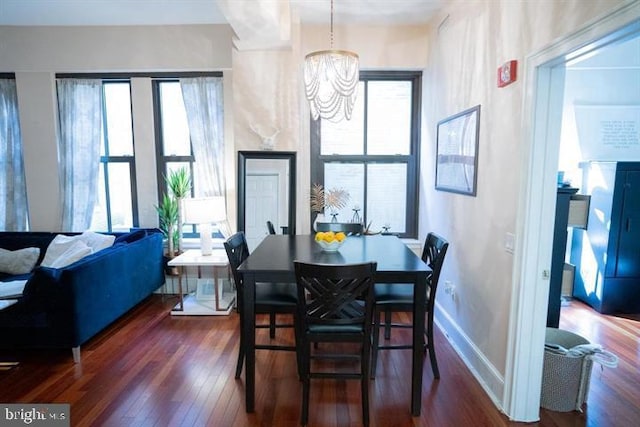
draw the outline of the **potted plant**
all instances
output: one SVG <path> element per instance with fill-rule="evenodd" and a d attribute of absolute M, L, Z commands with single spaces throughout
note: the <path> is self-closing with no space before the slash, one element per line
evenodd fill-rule
<path fill-rule="evenodd" d="M 166 262 L 175 256 L 175 250 L 177 242 L 177 237 L 179 233 L 177 233 L 178 215 L 178 205 L 176 199 L 166 194 L 165 194 L 160 205 L 155 206 L 157 212 L 159 216 L 159 222 L 160 228 L 167 240 L 167 248 L 165 267 L 166 269 Z M 172 271 L 167 271 L 168 274 L 172 274 Z"/>
<path fill-rule="evenodd" d="M 191 178 L 185 166 L 178 169 L 170 171 L 168 177 L 165 177 L 169 193 L 171 194 L 176 203 L 177 207 L 176 234 L 175 241 L 176 243 L 175 248 L 178 253 L 182 253 L 182 228 L 183 224 L 182 203 L 182 199 L 190 195 L 191 189 Z"/>
<path fill-rule="evenodd" d="M 315 224 L 318 222 L 324 222 L 325 218 L 324 212 L 326 208 L 332 216 L 331 222 L 337 222 L 337 211 L 345 207 L 350 197 L 349 193 L 343 189 L 333 188 L 326 191 L 322 184 L 314 183 L 311 189 L 310 202 L 311 211 L 317 213 L 317 215 L 314 221 L 314 231 L 316 227 Z"/>

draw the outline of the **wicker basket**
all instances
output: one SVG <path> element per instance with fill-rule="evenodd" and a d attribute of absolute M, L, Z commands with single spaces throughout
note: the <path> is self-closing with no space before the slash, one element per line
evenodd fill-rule
<path fill-rule="evenodd" d="M 544 355 L 542 388 L 541 395 L 541 406 L 546 409 L 562 412 L 568 412 L 574 410 L 581 412 L 583 405 L 587 400 L 593 360 L 583 357 L 568 357 L 545 349 Z M 589 340 L 570 332 L 554 328 L 547 328 L 545 343 L 550 344 L 555 344 L 568 349 L 580 344 L 589 344 Z"/>

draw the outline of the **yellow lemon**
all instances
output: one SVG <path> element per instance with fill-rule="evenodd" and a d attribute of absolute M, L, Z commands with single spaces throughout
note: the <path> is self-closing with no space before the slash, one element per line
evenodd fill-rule
<path fill-rule="evenodd" d="M 343 242 L 346 237 L 346 236 L 343 232 L 340 232 L 336 233 L 335 237 L 338 241 Z"/>
<path fill-rule="evenodd" d="M 335 240 L 335 236 L 334 232 L 330 231 L 329 232 L 325 232 L 323 238 L 324 241 L 329 243 Z"/>
<path fill-rule="evenodd" d="M 322 232 L 317 232 L 315 236 L 315 240 L 318 241 L 323 240 L 324 238 L 324 234 L 326 233 Z"/>

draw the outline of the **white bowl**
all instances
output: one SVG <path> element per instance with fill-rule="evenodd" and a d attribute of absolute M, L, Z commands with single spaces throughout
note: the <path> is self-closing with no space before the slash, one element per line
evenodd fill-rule
<path fill-rule="evenodd" d="M 345 238 L 343 241 L 339 241 L 335 240 L 331 242 L 330 243 L 323 240 L 317 241 L 316 241 L 321 247 L 323 251 L 328 252 L 335 252 L 339 250 L 339 249 L 343 244 L 346 240 Z"/>

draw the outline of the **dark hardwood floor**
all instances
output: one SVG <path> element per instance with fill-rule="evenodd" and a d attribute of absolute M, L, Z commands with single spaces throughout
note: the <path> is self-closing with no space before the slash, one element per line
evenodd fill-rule
<path fill-rule="evenodd" d="M 70 403 L 72 426 L 297 426 L 299 421 L 301 387 L 296 375 L 294 353 L 257 351 L 256 380 L 256 413 L 245 414 L 243 380 L 234 380 L 238 341 L 238 318 L 235 313 L 227 317 L 171 317 L 168 310 L 175 300 L 164 301 L 155 294 L 82 348 L 82 365 L 74 365 L 70 351 L 1 351 L 0 360 L 16 359 L 22 362 L 18 368 L 0 372 L 0 403 Z M 441 379 L 435 382 L 426 359 L 424 371 L 422 417 L 410 417 L 410 351 L 381 351 L 377 377 L 371 384 L 371 426 L 508 426 L 525 425 L 508 421 L 496 408 L 453 350 L 438 329 L 436 339 Z M 640 419 L 639 324 L 637 320 L 600 315 L 580 304 L 574 303 L 562 310 L 562 327 L 577 332 L 593 342 L 601 344 L 620 356 L 620 366 L 616 368 L 594 369 L 586 412 L 559 413 L 541 410 L 541 422 L 532 424 L 544 427 L 565 426 L 632 426 Z M 311 384 L 310 426 L 361 426 L 359 382 L 353 381 L 317 380 Z M 278 331 L 278 340 L 293 340 L 290 332 Z M 394 337 L 409 339 L 409 331 L 394 331 Z M 259 331 L 259 339 L 268 339 L 267 331 Z"/>

